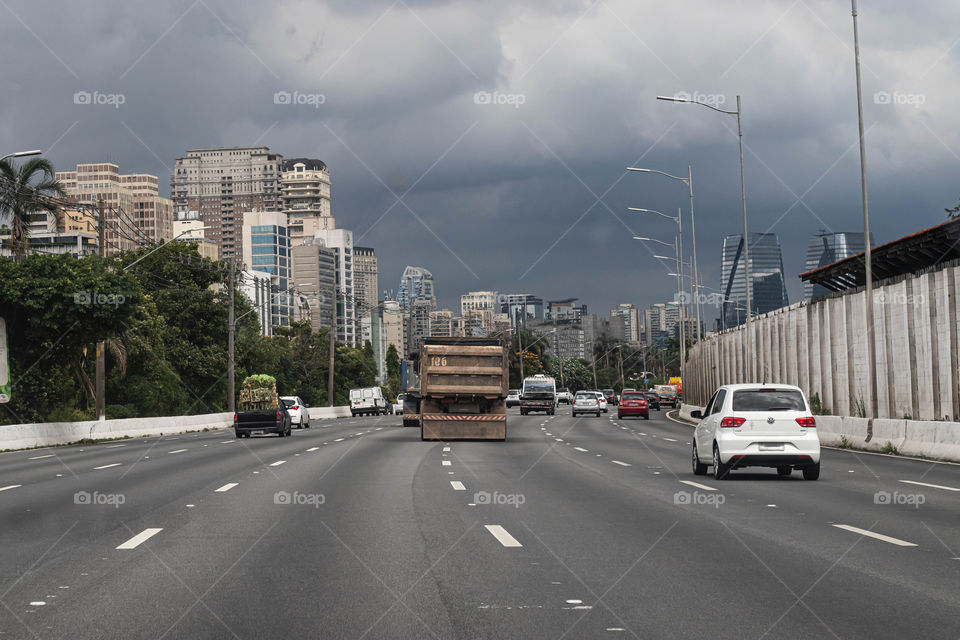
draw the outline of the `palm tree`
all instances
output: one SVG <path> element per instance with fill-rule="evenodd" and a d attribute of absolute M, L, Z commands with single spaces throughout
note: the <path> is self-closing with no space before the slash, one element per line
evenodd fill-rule
<path fill-rule="evenodd" d="M 0 217 L 10 217 L 10 247 L 13 258 L 18 262 L 26 255 L 29 245 L 29 224 L 31 215 L 38 212 L 48 212 L 59 215 L 58 203 L 52 198 L 65 196 L 66 192 L 56 179 L 53 167 L 49 161 L 43 158 L 33 158 L 17 166 L 9 159 L 0 161 Z"/>

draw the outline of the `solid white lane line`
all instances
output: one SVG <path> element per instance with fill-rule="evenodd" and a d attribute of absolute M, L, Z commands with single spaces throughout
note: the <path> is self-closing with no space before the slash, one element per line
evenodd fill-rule
<path fill-rule="evenodd" d="M 442 466 L 450 466 L 452 465 L 451 461 L 447 460 L 443 460 L 445 461 L 442 461 Z"/>
<path fill-rule="evenodd" d="M 707 491 L 716 491 L 717 489 L 709 486 L 692 481 L 686 480 L 682 480 L 679 482 Z"/>
<path fill-rule="evenodd" d="M 269 466 L 276 467 L 274 466 L 279 466 L 285 463 L 287 461 L 283 460 L 281 460 L 270 464 Z"/>
<path fill-rule="evenodd" d="M 4 491 L 12 489 L 21 487 L 22 485 L 18 484 L 16 485 L 10 485 L 2 487 L 0 487 L 0 491 Z"/>
<path fill-rule="evenodd" d="M 48 454 L 44 455 L 27 458 L 30 460 L 33 460 L 45 458 L 54 457 L 55 454 Z"/>
<path fill-rule="evenodd" d="M 119 550 L 133 549 L 161 531 L 162 531 L 162 528 L 148 528 L 115 548 Z"/>
<path fill-rule="evenodd" d="M 215 492 L 225 492 L 239 485 L 237 484 L 239 483 L 228 483 L 224 485 L 215 490 Z"/>
<path fill-rule="evenodd" d="M 485 525 L 485 528 L 505 547 L 522 547 L 522 544 L 518 541 L 500 525 Z"/>
<path fill-rule="evenodd" d="M 109 468 L 117 466 L 121 466 L 122 463 L 113 463 L 109 464 L 100 466 L 94 468 L 94 470 L 100 470 Z"/>
<path fill-rule="evenodd" d="M 574 447 L 574 449 L 583 452 L 588 452 L 588 450 L 584 448 L 578 447 Z"/>
<path fill-rule="evenodd" d="M 169 454 L 174 454 L 184 452 L 188 450 L 189 449 L 177 449 L 179 450 L 174 450 L 167 453 Z"/>
<path fill-rule="evenodd" d="M 333 441 L 335 442 L 339 442 L 344 440 L 344 438 L 339 438 L 335 440 Z"/>
<path fill-rule="evenodd" d="M 677 440 L 672 438 L 666 437 L 664 437 L 661 439 L 672 442 L 677 442 Z"/>
<path fill-rule="evenodd" d="M 918 545 L 906 541 L 870 531 L 849 525 L 841 524 L 834 524 L 831 526 L 845 530 L 886 542 L 899 546 L 910 547 L 915 547 Z"/>
<path fill-rule="evenodd" d="M 960 488 L 958 488 L 928 483 L 916 481 L 906 480 L 899 480 L 899 482 L 904 483 L 915 485 L 923 486 L 945 490 L 949 491 L 960 492 Z"/>
<path fill-rule="evenodd" d="M 465 491 L 466 489 L 463 483 L 459 481 L 451 481 L 450 483 L 454 490 L 459 491 Z"/>
<path fill-rule="evenodd" d="M 312 447 L 306 450 L 308 452 L 312 452 L 317 450 L 320 448 L 315 446 L 316 447 Z"/>
<path fill-rule="evenodd" d="M 632 466 L 631 464 L 615 460 L 612 460 L 613 463 L 618 465 L 628 467 Z"/>

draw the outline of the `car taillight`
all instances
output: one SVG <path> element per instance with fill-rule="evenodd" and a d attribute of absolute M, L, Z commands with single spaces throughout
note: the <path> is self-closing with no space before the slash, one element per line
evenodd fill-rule
<path fill-rule="evenodd" d="M 723 428 L 738 428 L 745 422 L 745 418 L 741 417 L 726 417 L 721 420 L 720 427 Z"/>
<path fill-rule="evenodd" d="M 239 414 L 235 413 L 233 418 L 235 423 L 238 421 L 238 415 Z"/>
<path fill-rule="evenodd" d="M 811 416 L 801 417 L 796 418 L 796 422 L 802 427 L 806 427 L 811 428 L 816 427 L 816 423 L 815 418 Z"/>
<path fill-rule="evenodd" d="M 298 410 L 299 408 L 299 406 L 294 406 L 289 409 L 291 410 Z"/>
<path fill-rule="evenodd" d="M 282 421 L 281 411 L 280 413 L 279 409 L 276 413 L 276 421 Z"/>

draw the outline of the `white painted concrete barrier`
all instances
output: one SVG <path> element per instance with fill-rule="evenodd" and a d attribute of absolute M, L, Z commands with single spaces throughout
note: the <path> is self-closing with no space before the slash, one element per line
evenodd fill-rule
<path fill-rule="evenodd" d="M 321 420 L 348 417 L 352 415 L 349 406 L 338 406 L 334 407 L 309 407 L 310 420 Z"/>

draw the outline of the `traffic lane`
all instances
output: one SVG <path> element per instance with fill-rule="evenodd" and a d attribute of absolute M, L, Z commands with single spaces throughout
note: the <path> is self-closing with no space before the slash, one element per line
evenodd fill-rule
<path fill-rule="evenodd" d="M 131 531 L 150 526 L 164 529 L 134 550 L 113 550 L 121 535 L 100 542 L 95 553 L 67 553 L 64 561 L 46 563 L 7 598 L 20 603 L 55 584 L 69 585 L 71 598 L 37 609 L 29 615 L 71 637 L 102 637 L 105 628 L 116 636 L 155 637 L 170 628 L 170 637 L 229 637 L 219 618 L 242 637 L 282 637 L 319 629 L 341 630 L 332 636 L 359 636 L 383 612 L 388 611 L 396 598 L 364 565 L 383 577 L 394 591 L 425 571 L 427 559 L 415 555 L 420 552 L 419 530 L 411 516 L 411 479 L 425 444 L 398 429 L 375 440 L 356 439 L 344 455 L 336 448 L 321 449 L 283 465 L 279 481 L 263 474 L 245 476 L 234 489 L 197 498 L 195 509 L 162 509 L 136 522 L 127 523 Z M 385 617 L 379 631 L 367 637 L 389 637 L 394 630 L 404 632 L 395 637 L 422 637 L 423 626 L 399 604 Z M 70 558 L 107 558 L 95 567 L 71 565 Z M 204 606 L 195 607 L 175 626 L 176 619 L 208 588 Z M 385 479 L 371 493 L 370 478 L 381 473 Z M 434 619 L 429 625 L 449 637 L 440 621 Z M 442 607 L 433 602 L 425 611 L 442 612 Z M 61 582 L 87 572 L 89 579 Z M 301 498 L 324 495 L 322 503 Z M 418 598 L 430 596 L 420 583 Z M 290 497 L 277 499 L 277 492 L 287 492 Z"/>
<path fill-rule="evenodd" d="M 365 430 L 372 436 L 388 430 L 377 431 L 376 421 L 370 421 L 366 430 L 356 423 L 343 425 L 323 435 L 318 433 L 315 438 L 303 437 L 265 439 L 217 440 L 219 444 L 206 447 L 156 441 L 150 458 L 139 461 L 133 456 L 122 466 L 25 485 L 18 489 L 0 493 L 0 512 L 4 525 L 0 538 L 7 542 L 6 552 L 0 561 L 0 584 L 12 581 L 35 559 L 39 557 L 66 531 L 70 530 L 70 539 L 79 544 L 94 542 L 104 536 L 114 534 L 125 535 L 123 523 L 138 520 L 166 507 L 183 509 L 203 495 L 248 474 L 277 478 L 285 467 L 273 465 L 299 459 L 299 455 L 309 455 L 308 450 L 331 450 L 339 458 Z M 167 450 L 178 451 L 186 446 L 188 451 L 172 454 Z"/>
<path fill-rule="evenodd" d="M 937 496 L 918 509 L 915 505 L 893 504 L 874 501 L 874 488 L 855 487 L 846 474 L 824 475 L 815 483 L 796 478 L 781 478 L 767 470 L 734 472 L 729 480 L 718 482 L 710 476 L 695 476 L 689 471 L 673 471 L 682 467 L 689 469 L 689 447 L 683 454 L 596 420 L 583 420 L 565 439 L 566 445 L 557 452 L 602 473 L 611 473 L 612 454 L 633 467 L 622 469 L 621 478 L 677 507 L 699 509 L 707 517 L 719 519 L 734 530 L 754 531 L 815 552 L 822 547 L 836 550 L 863 535 L 881 535 L 868 541 L 863 552 L 852 554 L 849 561 L 859 563 L 860 569 L 894 581 L 915 582 L 933 598 L 950 591 L 957 578 L 956 550 L 960 542 L 956 520 L 956 503 L 952 497 Z M 650 452 L 649 448 L 660 447 L 657 458 L 665 464 L 674 483 L 638 483 L 643 476 L 661 479 L 666 475 L 642 467 Z M 888 554 L 889 547 L 904 543 L 916 545 L 914 555 Z M 577 442 L 591 452 L 578 455 Z M 563 429 L 559 424 L 551 429 L 555 433 Z M 603 452 L 598 458 L 592 452 Z"/>
<path fill-rule="evenodd" d="M 503 456 L 474 453 L 475 443 L 453 444 L 452 450 L 478 474 L 481 489 L 492 495 L 523 495 L 525 501 L 485 506 L 489 519 L 500 523 L 524 546 L 516 550 L 517 562 L 512 569 L 496 563 L 474 568 L 468 557 L 458 556 L 456 562 L 464 562 L 459 578 L 481 570 L 485 589 L 474 595 L 505 637 L 555 637 L 569 629 L 568 610 L 585 617 L 567 637 L 596 637 L 617 628 L 657 637 L 666 635 L 738 637 L 744 633 L 759 636 L 772 627 L 780 637 L 808 637 L 814 627 L 823 635 L 817 616 L 854 638 L 863 626 L 862 592 L 876 595 L 890 613 L 881 624 L 868 627 L 874 638 L 889 628 L 905 628 L 902 616 L 895 627 L 888 626 L 906 601 L 919 606 L 919 595 L 900 584 L 873 584 L 851 596 L 828 593 L 821 601 L 807 593 L 804 600 L 817 603 L 816 614 L 789 609 L 817 579 L 828 579 L 831 568 L 846 577 L 835 589 L 843 593 L 847 581 L 864 582 L 862 570 L 834 564 L 847 548 L 815 547 L 811 550 L 797 549 L 788 538 L 758 535 L 750 525 L 742 532 L 695 509 L 677 507 L 650 494 L 645 486 L 631 487 L 608 466 L 597 470 L 585 464 L 570 464 L 567 445 L 536 444 L 541 421 L 556 431 L 555 421 L 530 419 L 513 421 L 511 447 L 498 450 Z M 907 624 L 930 631 L 945 623 L 958 610 L 953 599 L 933 623 Z M 744 620 L 741 625 L 717 628 L 715 620 Z M 827 615 L 837 601 L 850 611 Z M 692 615 L 700 611 L 715 612 L 718 617 Z M 663 481 L 659 478 L 648 478 L 644 484 Z M 662 541 L 651 536 L 667 532 Z M 788 615 L 778 622 L 780 612 Z"/>

